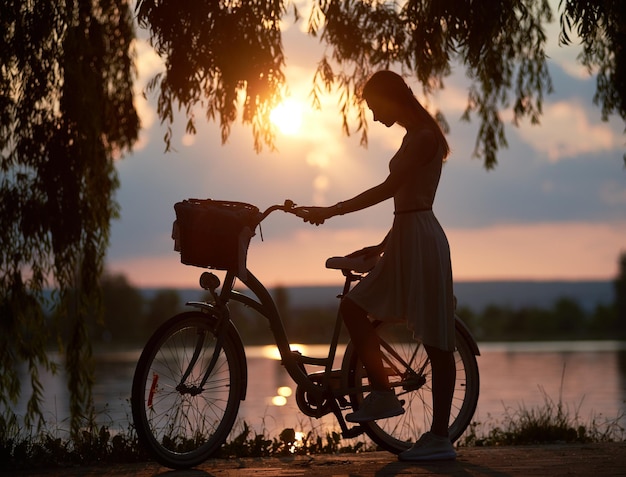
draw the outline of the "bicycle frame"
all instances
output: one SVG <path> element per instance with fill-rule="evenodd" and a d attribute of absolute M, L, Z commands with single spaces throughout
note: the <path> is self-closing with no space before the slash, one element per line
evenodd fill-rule
<path fill-rule="evenodd" d="M 226 306 L 231 299 L 255 310 L 267 319 L 284 367 L 295 383 L 303 387 L 307 392 L 320 397 L 323 392 L 323 387 L 311 380 L 302 364 L 306 364 L 325 367 L 327 371 L 331 370 L 336 352 L 341 324 L 338 319 L 337 321 L 331 342 L 328 356 L 324 358 L 317 358 L 305 356 L 296 351 L 291 350 L 291 346 L 281 317 L 277 307 L 267 288 L 261 283 L 251 271 L 247 270 L 246 279 L 238 277 L 254 295 L 257 299 L 233 289 L 235 276 L 233 272 L 227 272 L 219 298 L 218 307 Z"/>
<path fill-rule="evenodd" d="M 245 275 L 240 276 L 234 271 L 227 271 L 219 294 L 211 287 L 204 287 L 211 290 L 215 303 L 190 302 L 186 305 L 218 312 L 219 320 L 216 326 L 217 343 L 213 358 L 200 385 L 196 387 L 187 387 L 184 383 L 186 376 L 195 363 L 193 359 L 180 384 L 180 391 L 192 394 L 201 391 L 204 384 L 213 370 L 221 345 L 220 336 L 231 327 L 237 330 L 230 318 L 228 304 L 231 299 L 255 310 L 267 319 L 284 367 L 292 379 L 307 395 L 310 402 L 317 403 L 325 403 L 335 415 L 344 434 L 348 437 L 355 437 L 363 432 L 362 426 L 357 425 L 349 429 L 339 407 L 349 405 L 344 397 L 359 391 L 368 391 L 370 386 L 362 386 L 357 389 L 349 387 L 345 357 L 341 369 L 341 383 L 339 387 L 331 386 L 332 371 L 343 321 L 338 313 L 327 356 L 320 358 L 306 356 L 297 351 L 292 350 L 281 316 L 271 295 L 267 289 L 250 270 L 246 269 Z M 400 357 L 389 344 L 381 340 L 381 346 L 400 363 L 405 363 L 405 370 L 401 370 L 388 361 L 391 372 L 401 376 L 406 370 L 410 370 L 410 379 L 418 378 L 413 385 L 421 386 L 419 378 L 422 370 L 412 370 L 409 364 Z M 456 318 L 458 331 L 466 338 L 474 355 L 480 354 L 477 346 L 469 330 L 463 322 Z M 361 279 L 363 275 L 347 270 L 341 270 L 346 278 L 341 297 L 348 293 L 353 283 Z M 262 214 L 261 221 L 275 209 L 293 213 L 293 205 L 272 206 Z M 322 380 L 315 380 L 308 373 L 304 365 L 323 367 L 324 371 L 315 374 Z M 240 280 L 254 296 L 250 296 L 233 289 L 236 279 Z M 205 282 L 212 282 L 216 288 L 219 284 L 219 280 L 210 279 Z M 196 347 L 201 348 L 203 338 L 200 336 Z M 245 381 L 248 376 L 242 376 Z"/>
<path fill-rule="evenodd" d="M 278 307 L 269 292 L 251 271 L 239 269 L 239 259 L 235 270 L 227 270 L 222 285 L 216 275 L 206 270 L 200 277 L 200 286 L 211 293 L 212 298 L 206 302 L 187 302 L 197 310 L 177 314 L 159 326 L 146 343 L 137 363 L 132 383 L 131 408 L 138 439 L 159 463 L 174 468 L 188 468 L 199 464 L 216 453 L 231 433 L 242 401 L 246 398 L 248 375 L 245 348 L 230 314 L 229 304 L 232 300 L 253 309 L 267 319 L 284 367 L 296 385 L 295 398 L 299 410 L 309 417 L 319 418 L 333 413 L 344 437 L 352 438 L 365 433 L 381 448 L 397 454 L 407 450 L 417 435 L 427 431 L 434 418 L 431 403 L 435 398 L 432 386 L 433 370 L 428 351 L 419 340 L 412 340 L 402 325 L 373 321 L 380 343 L 384 370 L 403 411 L 398 417 L 364 422 L 349 427 L 347 420 L 354 421 L 346 411 L 352 410 L 358 413 L 370 395 L 369 376 L 353 344 L 349 341 L 338 370 L 333 368 L 343 323 L 339 310 L 326 358 L 307 357 L 292 349 Z M 449 426 L 450 441 L 455 442 L 470 425 L 478 402 L 480 381 L 476 357 L 478 348 L 467 327 L 457 318 L 455 329 L 456 347 L 454 358 L 456 372 Z M 329 262 L 327 266 L 341 270 L 346 279 L 341 297 L 348 294 L 354 283 L 366 275 L 369 262 L 359 264 L 349 261 Z M 272 206 L 260 215 L 254 206 L 247 208 L 244 227 L 256 227 L 271 211 L 280 210 L 302 216 L 291 200 L 281 205 Z M 189 261 L 196 266 L 235 267 L 232 261 L 221 261 L 219 248 L 217 257 Z M 248 288 L 244 293 L 234 290 L 237 278 Z M 242 205 L 222 202 L 218 207 Z M 198 246 L 211 241 L 202 239 Z"/>
<path fill-rule="evenodd" d="M 245 278 L 239 277 L 233 272 L 227 272 L 220 293 L 213 293 L 215 304 L 200 302 L 188 302 L 187 305 L 203 309 L 218 310 L 220 318 L 216 328 L 222 332 L 231 326 L 237 329 L 230 319 L 230 313 L 227 306 L 231 299 L 255 310 L 267 319 L 284 367 L 295 383 L 304 390 L 313 401 L 322 402 L 326 400 L 337 419 L 345 437 L 356 437 L 364 432 L 360 424 L 349 428 L 342 414 L 337 400 L 356 390 L 348 388 L 345 384 L 347 377 L 343 377 L 340 388 L 331 388 L 329 379 L 332 371 L 342 325 L 341 316 L 337 316 L 327 356 L 322 358 L 310 357 L 292 350 L 283 322 L 277 307 L 267 288 L 262 284 L 250 270 L 246 270 Z M 194 393 L 200 392 L 206 380 L 211 373 L 220 349 L 219 332 L 214 355 L 200 386 L 189 388 L 184 384 L 185 376 L 196 363 L 193 358 L 179 386 L 179 391 Z M 324 366 L 323 379 L 324 385 L 311 379 L 304 365 Z M 354 282 L 360 280 L 361 275 L 345 272 L 346 279 L 341 297 L 347 293 Z M 236 277 L 255 295 L 256 299 L 233 289 Z M 196 346 L 201 347 L 201 336 Z"/>

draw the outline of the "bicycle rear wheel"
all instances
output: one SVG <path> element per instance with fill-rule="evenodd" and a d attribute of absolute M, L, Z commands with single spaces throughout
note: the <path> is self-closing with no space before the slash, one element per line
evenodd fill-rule
<path fill-rule="evenodd" d="M 242 345 L 236 332 L 231 328 L 222 333 L 220 346 L 216 348 L 217 338 L 215 334 L 216 316 L 196 311 L 180 314 L 170 319 L 155 332 L 146 345 L 138 362 L 133 381 L 131 403 L 133 417 L 139 440 L 160 464 L 173 468 L 187 468 L 200 464 L 220 448 L 226 439 L 235 421 L 241 400 L 244 396 L 246 383 L 245 358 Z M 203 384 L 204 379 L 211 362 L 215 365 Z"/>
<path fill-rule="evenodd" d="M 388 370 L 390 381 L 399 399 L 404 401 L 405 413 L 397 417 L 370 422 L 362 424 L 367 435 L 382 448 L 394 453 L 398 453 L 409 448 L 420 435 L 430 430 L 432 419 L 432 378 L 430 362 L 423 344 L 415 340 L 406 341 L 406 325 L 402 323 L 393 324 L 381 323 L 376 327 L 381 340 L 381 346 L 385 366 Z M 449 434 L 452 442 L 456 441 L 469 425 L 476 408 L 479 392 L 479 376 L 476 358 L 464 334 L 460 332 L 457 325 L 456 336 L 456 349 L 454 353 L 456 366 L 456 379 L 450 419 Z M 352 354 L 348 357 L 350 385 L 358 388 L 369 384 L 363 367 L 352 347 Z M 357 410 L 364 397 L 364 392 L 359 392 L 350 396 L 352 407 Z"/>

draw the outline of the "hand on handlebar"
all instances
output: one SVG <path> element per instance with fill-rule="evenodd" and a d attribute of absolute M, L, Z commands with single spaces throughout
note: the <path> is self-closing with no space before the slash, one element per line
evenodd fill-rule
<path fill-rule="evenodd" d="M 306 222 L 313 224 L 317 226 L 324 223 L 325 220 L 332 217 L 332 213 L 329 207 L 298 207 L 295 211 L 296 215 L 301 218 Z"/>

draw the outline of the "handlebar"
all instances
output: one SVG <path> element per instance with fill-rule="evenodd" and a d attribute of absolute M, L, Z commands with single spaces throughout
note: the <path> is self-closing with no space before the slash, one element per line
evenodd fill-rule
<path fill-rule="evenodd" d="M 273 205 L 267 208 L 262 214 L 260 218 L 259 223 L 263 221 L 268 215 L 277 210 L 281 210 L 288 213 L 296 214 L 298 210 L 302 210 L 302 207 L 296 207 L 296 205 L 291 199 L 286 199 L 283 204 L 279 204 Z"/>
<path fill-rule="evenodd" d="M 345 276 L 353 280 L 361 275 L 370 271 L 376 264 L 380 258 L 380 253 L 364 253 L 360 254 L 356 253 L 343 257 L 331 257 L 326 262 L 326 268 L 333 269 L 342 270 Z M 296 215 L 298 211 L 307 209 L 304 207 L 297 207 L 295 203 L 290 199 L 286 199 L 283 204 L 278 204 L 268 207 L 265 211 L 261 213 L 258 223 L 260 224 L 265 218 L 273 212 L 279 210 Z"/>

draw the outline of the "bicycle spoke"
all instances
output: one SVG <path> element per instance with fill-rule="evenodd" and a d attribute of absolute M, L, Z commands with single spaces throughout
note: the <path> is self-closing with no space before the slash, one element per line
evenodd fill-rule
<path fill-rule="evenodd" d="M 223 344 L 217 352 L 216 342 L 211 323 L 212 317 L 202 313 L 192 312 L 182 314 L 165 323 L 153 336 L 146 346 L 138 364 L 133 383 L 132 408 L 139 439 L 152 451 L 155 458 L 165 465 L 176 468 L 183 468 L 195 465 L 205 460 L 222 445 L 234 423 L 239 405 L 242 382 L 234 377 L 241 374 L 233 343 L 225 330 Z"/>
<path fill-rule="evenodd" d="M 404 400 L 405 414 L 392 418 L 363 424 L 367 433 L 373 440 L 384 448 L 393 452 L 400 452 L 405 449 L 424 432 L 430 430 L 433 414 L 430 360 L 424 347 L 418 342 L 397 342 L 392 339 L 403 334 L 393 332 L 394 325 L 382 325 L 377 328 L 381 341 L 381 349 L 385 366 L 392 370 L 391 383 L 399 399 Z M 456 440 L 469 424 L 475 408 L 478 396 L 478 373 L 475 357 L 461 335 L 457 333 L 458 348 L 455 354 L 456 378 L 452 404 L 450 423 L 450 433 L 452 440 Z M 351 374 L 356 377 L 354 386 L 361 386 L 363 392 L 350 396 L 354 407 L 360 403 L 368 386 L 364 370 L 358 371 L 363 367 L 354 355 L 348 359 L 353 363 Z M 387 336 L 393 337 L 387 341 Z"/>

